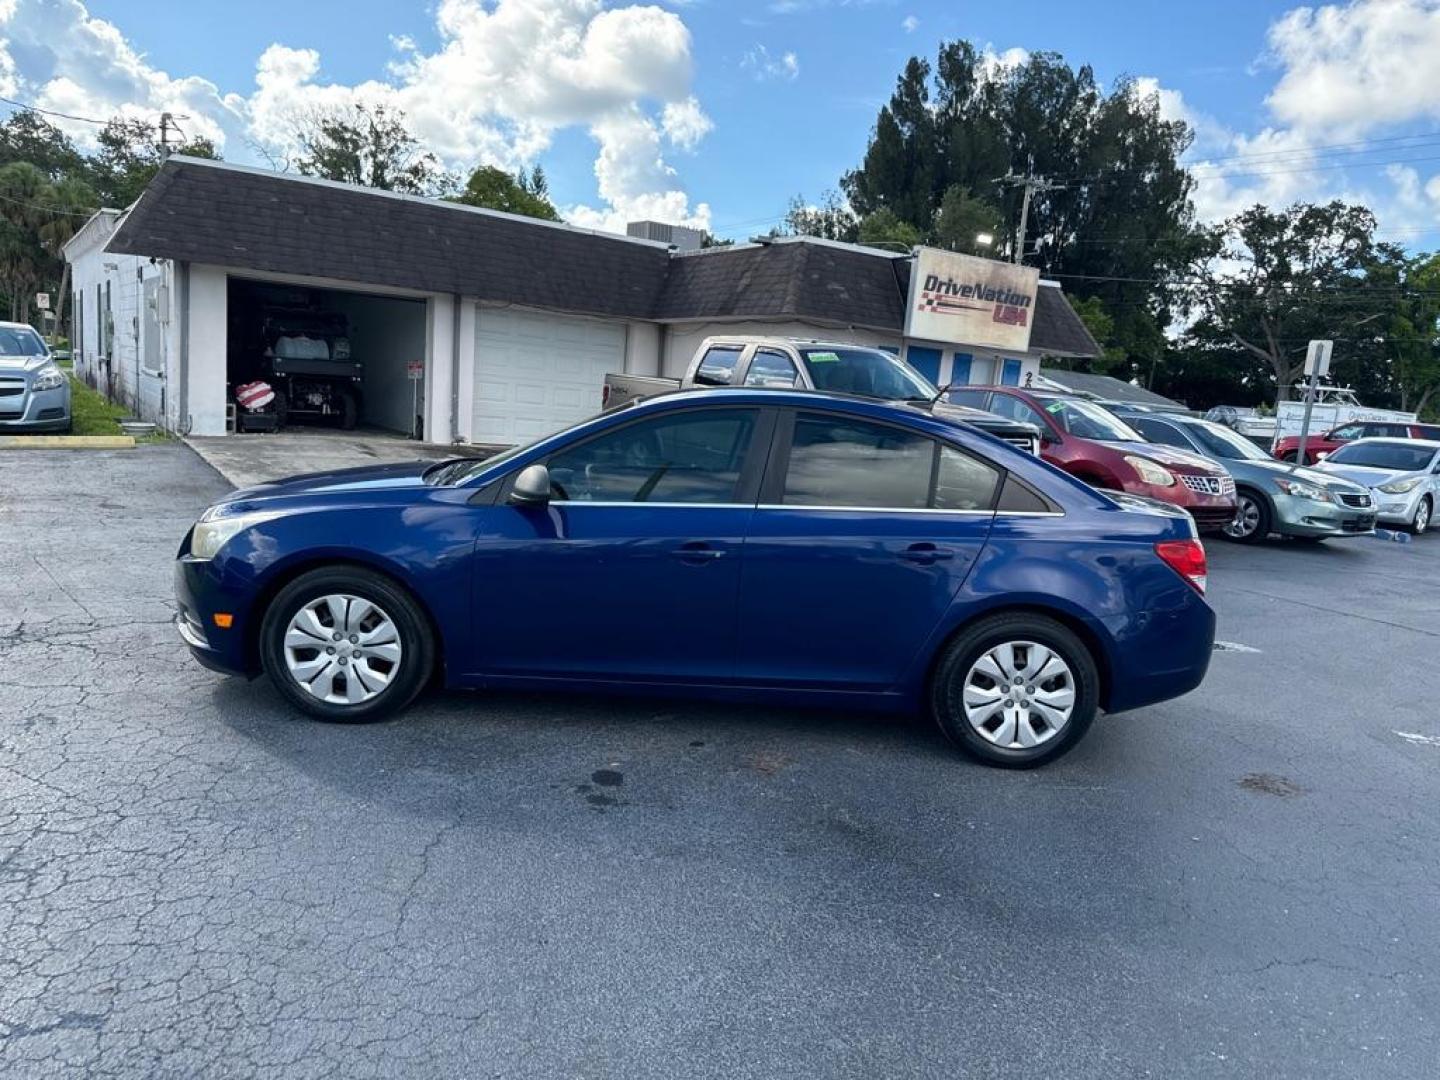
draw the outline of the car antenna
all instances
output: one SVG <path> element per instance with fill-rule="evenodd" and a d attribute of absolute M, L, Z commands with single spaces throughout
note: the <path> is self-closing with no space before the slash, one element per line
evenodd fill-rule
<path fill-rule="evenodd" d="M 934 406 L 950 391 L 954 384 L 953 380 L 939 389 L 928 401 L 926 407 L 926 411 L 933 411 Z"/>

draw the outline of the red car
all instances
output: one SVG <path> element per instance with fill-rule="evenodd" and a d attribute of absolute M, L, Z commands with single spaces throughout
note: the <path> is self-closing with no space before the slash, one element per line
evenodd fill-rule
<path fill-rule="evenodd" d="M 1111 413 L 1090 401 L 1068 394 L 1003 387 L 962 387 L 949 390 L 949 401 L 1035 424 L 1042 433 L 1041 458 L 1096 487 L 1118 490 L 1171 503 L 1188 511 L 1202 532 L 1218 532 L 1231 522 L 1236 513 L 1236 491 L 1233 479 L 1223 468 L 1200 456 L 1150 442 Z"/>
<path fill-rule="evenodd" d="M 1306 444 L 1306 465 L 1315 464 L 1322 453 L 1328 455 L 1345 443 L 1356 439 L 1377 437 L 1440 440 L 1440 426 L 1398 422 L 1356 421 L 1344 424 L 1324 433 L 1309 435 Z M 1276 440 L 1272 449 L 1273 456 L 1284 461 L 1293 462 L 1297 460 L 1299 436 L 1287 436 Z"/>

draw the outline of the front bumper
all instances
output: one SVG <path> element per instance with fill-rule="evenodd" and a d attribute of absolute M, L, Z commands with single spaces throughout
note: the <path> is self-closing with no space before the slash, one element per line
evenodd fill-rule
<path fill-rule="evenodd" d="M 1372 494 L 1378 505 L 1378 519 L 1381 523 L 1407 526 L 1412 522 L 1421 501 L 1426 495 L 1425 486 L 1422 485 L 1412 492 L 1400 495 L 1391 495 L 1383 493 L 1376 489 L 1372 489 Z"/>
<path fill-rule="evenodd" d="M 1275 511 L 1274 530 L 1281 535 L 1312 538 L 1368 535 L 1373 533 L 1377 515 L 1373 504 L 1368 508 L 1356 508 L 1277 494 L 1273 500 Z"/>
<path fill-rule="evenodd" d="M 0 397 L 0 434 L 63 432 L 71 428 L 71 392 L 68 384 L 48 390 L 32 391 L 27 388 L 19 393 L 7 393 Z"/>
<path fill-rule="evenodd" d="M 214 577 L 213 564 L 181 555 L 174 563 L 173 581 L 177 610 L 175 621 L 177 631 L 197 661 L 207 668 L 225 674 L 249 676 L 256 674 L 256 666 L 249 654 L 245 629 L 248 606 L 244 597 L 230 594 Z M 216 626 L 214 616 L 218 612 L 230 612 L 235 618 L 227 630 Z"/>

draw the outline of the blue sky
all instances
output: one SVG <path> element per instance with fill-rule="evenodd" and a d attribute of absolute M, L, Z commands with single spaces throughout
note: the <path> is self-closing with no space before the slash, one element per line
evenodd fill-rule
<path fill-rule="evenodd" d="M 1219 216 L 1251 201 L 1346 196 L 1375 204 L 1389 235 L 1413 244 L 1432 242 L 1440 199 L 1440 162 L 1426 162 L 1424 136 L 1440 126 L 1440 4 L 1435 0 L 1359 0 L 1305 9 L 1283 2 L 1141 2 L 919 3 L 903 0 L 676 0 L 650 7 L 621 0 L 449 0 L 416 3 L 249 0 L 243 4 L 165 0 L 15 0 L 13 11 L 0 2 L 0 81 L 8 97 L 86 114 L 186 112 L 193 127 L 223 140 L 227 158 L 255 161 L 257 143 L 283 158 L 288 115 L 352 98 L 391 100 L 455 167 L 480 158 L 509 166 L 535 160 L 546 166 L 555 199 L 573 220 L 606 228 L 640 213 L 695 221 L 734 238 L 770 227 L 797 193 L 815 199 L 859 159 L 876 112 L 910 54 L 933 56 L 939 41 L 963 36 L 996 52 L 1056 50 L 1073 63 L 1090 63 L 1104 84 L 1131 74 L 1162 94 L 1162 108 L 1198 125 L 1202 215 Z M 1238 158 L 1242 163 L 1205 169 L 1204 160 Z"/>

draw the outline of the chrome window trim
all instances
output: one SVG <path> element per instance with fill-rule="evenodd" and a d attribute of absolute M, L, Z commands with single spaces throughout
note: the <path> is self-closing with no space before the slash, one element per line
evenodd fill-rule
<path fill-rule="evenodd" d="M 997 514 L 995 510 L 968 510 L 929 508 L 911 508 L 798 504 L 757 504 L 756 509 L 769 510 L 862 513 L 945 515 L 993 517 Z"/>
<path fill-rule="evenodd" d="M 754 509 L 754 504 L 694 502 L 601 501 L 552 499 L 546 505 L 557 507 L 622 507 L 712 509 Z"/>

